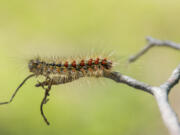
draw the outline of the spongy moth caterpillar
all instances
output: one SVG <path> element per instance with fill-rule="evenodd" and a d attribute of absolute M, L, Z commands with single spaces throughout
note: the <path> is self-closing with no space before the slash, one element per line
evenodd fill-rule
<path fill-rule="evenodd" d="M 96 77 L 96 78 L 105 76 L 103 75 L 110 72 L 111 72 L 112 68 L 114 64 L 113 65 L 113 61 L 106 57 L 102 57 L 98 56 L 100 57 L 79 58 L 73 59 L 73 56 L 71 59 L 67 59 L 58 57 L 48 58 L 50 59 L 45 58 L 41 58 L 39 57 L 29 60 L 28 65 L 29 70 L 32 74 L 26 77 L 23 81 L 18 87 L 13 94 L 11 98 L 8 102 L 4 102 L 0 103 L 0 105 L 4 104 L 8 104 L 11 103 L 16 94 L 23 84 L 30 78 L 36 76 L 36 77 L 43 76 L 45 77 L 45 81 L 39 82 L 34 86 L 38 87 L 42 87 L 45 91 L 45 94 L 40 107 L 41 113 L 46 123 L 49 125 L 49 123 L 43 112 L 43 105 L 47 103 L 48 99 L 47 98 L 49 95 L 49 90 L 50 92 L 52 86 L 55 85 L 64 84 L 78 79 L 82 77 Z"/>

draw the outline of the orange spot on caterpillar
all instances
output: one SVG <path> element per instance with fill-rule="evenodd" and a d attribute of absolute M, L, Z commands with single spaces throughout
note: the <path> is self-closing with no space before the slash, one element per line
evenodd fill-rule
<path fill-rule="evenodd" d="M 102 65 L 106 65 L 107 63 L 107 59 L 106 58 L 102 60 Z"/>
<path fill-rule="evenodd" d="M 50 66 L 50 70 L 53 71 L 53 66 Z"/>
<path fill-rule="evenodd" d="M 96 66 L 98 63 L 99 65 L 99 59 L 98 57 L 95 61 Z"/>
<path fill-rule="evenodd" d="M 76 67 L 76 61 L 73 61 L 72 64 L 73 67 Z"/>
<path fill-rule="evenodd" d="M 85 66 L 85 64 L 84 60 L 81 60 L 80 65 L 81 66 Z"/>
<path fill-rule="evenodd" d="M 88 68 L 88 71 L 92 72 L 94 70 L 92 68 Z"/>
<path fill-rule="evenodd" d="M 37 64 L 39 65 L 36 67 L 40 69 L 42 65 L 41 64 Z"/>
<path fill-rule="evenodd" d="M 104 67 L 102 66 L 99 67 L 101 68 L 99 69 L 104 70 Z"/>
<path fill-rule="evenodd" d="M 72 72 L 76 72 L 76 70 L 74 69 L 72 69 Z"/>
<path fill-rule="evenodd" d="M 68 67 L 68 63 L 67 60 L 64 64 L 65 67 Z"/>
<path fill-rule="evenodd" d="M 81 68 L 80 71 L 85 75 L 86 74 L 86 70 L 83 68 Z"/>
<path fill-rule="evenodd" d="M 92 64 L 93 59 L 89 59 L 88 64 L 90 67 Z"/>
<path fill-rule="evenodd" d="M 56 67 L 56 70 L 59 74 L 60 72 L 60 67 Z"/>

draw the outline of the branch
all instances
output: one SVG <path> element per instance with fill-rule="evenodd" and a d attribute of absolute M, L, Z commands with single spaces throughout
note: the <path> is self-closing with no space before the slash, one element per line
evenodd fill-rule
<path fill-rule="evenodd" d="M 165 83 L 160 86 L 165 89 L 166 89 L 168 93 L 169 93 L 172 88 L 179 82 L 180 78 L 180 64 L 173 72 L 172 74 L 169 78 Z"/>
<path fill-rule="evenodd" d="M 168 129 L 170 134 L 173 135 L 180 135 L 180 127 L 179 120 L 176 114 L 170 105 L 168 99 L 168 94 L 165 89 L 159 87 L 155 87 L 153 88 L 154 92 L 153 92 L 157 103 L 163 120 L 164 122 L 164 123 Z"/>
<path fill-rule="evenodd" d="M 120 74 L 119 72 L 110 72 L 112 73 L 108 73 L 104 74 L 104 77 L 111 79 L 119 83 L 124 83 L 128 85 L 129 86 L 133 87 L 137 89 L 142 90 L 151 94 L 153 94 L 152 86 L 151 86 L 147 84 L 136 80 L 128 76 Z"/>
<path fill-rule="evenodd" d="M 168 95 L 171 89 L 179 82 L 180 78 L 180 64 L 172 73 L 168 80 L 166 82 L 159 86 L 152 86 L 148 84 L 138 81 L 128 76 L 124 75 L 121 74 L 117 72 L 105 73 L 104 76 L 117 82 L 118 83 L 123 83 L 129 86 L 146 92 L 152 94 L 155 98 L 157 103 L 160 110 L 161 115 L 164 122 L 164 123 L 168 129 L 170 134 L 173 135 L 180 135 L 180 124 L 178 118 L 176 114 L 173 110 L 169 103 L 168 99 Z M 141 56 L 147 52 L 148 50 L 154 46 L 165 46 L 170 47 L 175 49 L 180 50 L 180 44 L 177 44 L 170 41 L 164 41 L 155 39 L 151 37 L 149 37 L 147 38 L 148 42 L 147 46 L 140 51 L 140 52 L 133 56 L 129 59 L 129 62 L 132 62 L 136 60 Z"/>
<path fill-rule="evenodd" d="M 166 40 L 165 41 L 156 39 L 151 37 L 147 37 L 146 39 L 148 43 L 147 44 L 143 49 L 136 54 L 132 56 L 129 58 L 129 62 L 133 62 L 137 60 L 138 58 L 144 54 L 151 48 L 155 46 L 160 46 L 169 47 L 175 49 L 180 50 L 180 44 L 179 44 Z"/>

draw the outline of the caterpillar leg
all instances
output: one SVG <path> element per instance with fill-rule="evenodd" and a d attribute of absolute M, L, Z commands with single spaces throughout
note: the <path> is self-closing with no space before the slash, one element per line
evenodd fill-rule
<path fill-rule="evenodd" d="M 52 79 L 51 78 L 47 76 L 45 80 L 45 81 L 42 82 L 38 81 L 38 83 L 34 86 L 38 87 L 42 87 L 44 89 L 46 88 L 43 86 L 48 86 L 50 82 Z"/>

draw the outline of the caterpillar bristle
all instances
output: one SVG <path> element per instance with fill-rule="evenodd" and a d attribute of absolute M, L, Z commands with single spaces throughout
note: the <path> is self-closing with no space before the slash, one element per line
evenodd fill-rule
<path fill-rule="evenodd" d="M 113 61 L 107 57 L 101 55 L 99 56 L 94 56 L 90 55 L 92 56 L 84 56 L 86 57 L 81 56 L 75 57 L 71 56 L 67 58 L 63 57 L 54 56 L 49 58 L 43 57 L 39 57 L 39 56 L 29 61 L 29 68 L 30 72 L 33 72 L 37 76 L 41 75 L 49 78 L 53 80 L 53 84 L 55 85 L 65 83 L 70 82 L 74 80 L 78 79 L 81 77 L 103 77 L 103 76 L 105 72 L 109 72 L 113 69 L 112 68 L 114 65 Z"/>

